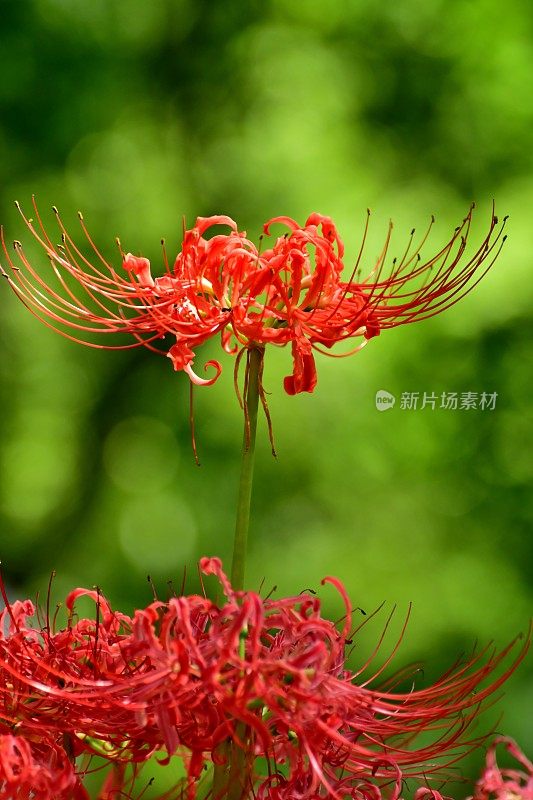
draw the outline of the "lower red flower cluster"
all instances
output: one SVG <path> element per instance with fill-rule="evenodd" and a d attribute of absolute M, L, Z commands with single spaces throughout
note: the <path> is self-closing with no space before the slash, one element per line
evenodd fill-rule
<path fill-rule="evenodd" d="M 199 562 L 203 574 L 216 574 L 226 598 L 220 605 L 198 594 L 154 602 L 130 616 L 115 612 L 98 591 L 77 589 L 67 597 L 68 624 L 56 631 L 49 619 L 39 622 L 40 616 L 31 601 L 8 603 L 0 618 L 0 800 L 31 797 L 40 800 L 88 797 L 82 783 L 97 756 L 111 767 L 101 798 L 140 797 L 139 767 L 155 753 L 165 760 L 177 753 L 184 757 L 188 778 L 180 796 L 194 798 L 211 770 L 215 775 L 210 797 L 253 797 L 262 800 L 349 798 L 360 800 L 398 799 L 408 777 L 422 782 L 415 800 L 440 797 L 428 782 L 477 742 L 467 732 L 484 701 L 506 679 L 526 653 L 527 642 L 507 667 L 501 666 L 514 643 L 499 653 L 484 651 L 464 663 L 457 664 L 432 685 L 415 690 L 404 671 L 386 680 L 380 679 L 397 649 L 369 674 L 377 652 L 354 672 L 347 669 L 345 651 L 353 636 L 349 601 L 343 586 L 334 578 L 325 578 L 339 590 L 347 607 L 342 631 L 322 617 L 319 598 L 308 592 L 282 599 L 264 599 L 254 592 L 234 592 L 216 557 Z M 84 594 L 96 603 L 95 618 L 78 618 L 75 603 Z M 219 776 L 232 775 L 235 759 L 240 764 L 238 792 Z"/>
<path fill-rule="evenodd" d="M 521 751 L 517 745 L 512 739 L 505 737 L 497 737 L 489 749 L 487 754 L 486 767 L 480 779 L 476 784 L 474 797 L 470 800 L 533 800 L 533 764 Z M 505 746 L 510 755 L 518 762 L 519 767 L 501 769 L 498 765 L 496 759 L 496 749 L 500 744 Z"/>

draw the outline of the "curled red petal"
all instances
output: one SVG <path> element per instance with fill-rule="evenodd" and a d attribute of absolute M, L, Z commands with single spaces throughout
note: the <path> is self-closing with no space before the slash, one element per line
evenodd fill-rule
<path fill-rule="evenodd" d="M 214 360 L 209 360 L 204 366 L 204 370 L 208 370 L 208 367 L 213 367 L 217 373 L 211 379 L 204 379 L 197 375 L 192 368 L 192 364 L 187 364 L 183 369 L 188 375 L 193 384 L 200 386 L 209 386 L 214 384 L 219 377 L 222 371 L 222 368 L 219 362 Z"/>
<path fill-rule="evenodd" d="M 292 345 L 293 363 L 293 374 L 284 378 L 284 387 L 286 392 L 290 395 L 294 395 L 301 392 L 313 392 L 317 382 L 317 376 L 314 358 L 309 344 L 301 338 L 293 341 Z"/>
<path fill-rule="evenodd" d="M 231 217 L 224 215 L 213 215 L 215 216 L 203 217 L 197 217 L 194 229 L 201 237 L 210 227 L 217 225 L 228 225 L 235 233 L 238 229 L 237 224 Z"/>
<path fill-rule="evenodd" d="M 151 275 L 151 265 L 149 260 L 144 257 L 137 257 L 128 252 L 123 260 L 123 266 L 126 271 L 133 272 L 138 277 L 140 285 L 146 287 L 152 287 L 155 285 L 154 280 Z"/>
<path fill-rule="evenodd" d="M 343 583 L 337 578 L 333 576 L 326 576 L 321 580 L 322 585 L 328 583 L 334 586 L 341 596 L 344 602 L 346 610 L 344 626 L 343 627 L 342 636 L 345 640 L 350 633 L 351 627 L 352 611 L 351 602 Z"/>
<path fill-rule="evenodd" d="M 224 590 L 225 595 L 228 599 L 232 599 L 234 597 L 235 593 L 227 576 L 223 569 L 221 560 L 217 557 L 204 557 L 199 561 L 200 570 L 207 575 L 215 575 L 219 580 Z"/>
<path fill-rule="evenodd" d="M 167 357 L 172 361 L 173 366 L 176 371 L 183 370 L 191 363 L 192 363 L 195 355 L 193 351 L 183 342 L 178 342 L 172 346 L 167 353 Z"/>
<path fill-rule="evenodd" d="M 264 233 L 269 236 L 270 232 L 270 227 L 274 224 L 280 224 L 284 225 L 294 231 L 298 230 L 300 227 L 298 223 L 293 219 L 287 216 L 278 216 L 272 218 L 266 222 L 263 226 Z"/>

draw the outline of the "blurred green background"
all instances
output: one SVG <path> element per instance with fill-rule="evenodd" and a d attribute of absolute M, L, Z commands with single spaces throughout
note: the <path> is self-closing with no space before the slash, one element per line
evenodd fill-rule
<path fill-rule="evenodd" d="M 36 264 L 47 270 L 47 258 L 35 249 L 12 204 L 16 198 L 27 207 L 34 192 L 52 230 L 51 203 L 57 204 L 73 232 L 79 207 L 96 241 L 117 265 L 114 237 L 119 234 L 125 248 L 160 263 L 159 239 L 164 235 L 170 253 L 180 245 L 182 215 L 229 214 L 254 238 L 269 217 L 286 213 L 303 222 L 313 209 L 334 217 L 346 244 L 348 265 L 355 261 L 368 205 L 374 213 L 363 272 L 370 270 L 385 237 L 389 216 L 396 221 L 391 256 L 401 253 L 413 225 L 422 232 L 433 212 L 438 220 L 424 253 L 429 257 L 443 245 L 474 199 L 478 204 L 470 247 L 473 251 L 488 227 L 493 196 L 500 214 L 510 214 L 509 239 L 499 261 L 475 292 L 440 318 L 386 332 L 351 359 L 317 358 L 319 381 L 314 396 L 287 397 L 281 383 L 291 366 L 289 349 L 269 351 L 265 373 L 279 456 L 271 458 L 264 423 L 260 426 L 248 584 L 291 594 L 318 585 L 325 573 L 342 577 L 355 603 L 370 611 L 382 601 L 398 605 L 396 634 L 411 600 L 414 615 L 396 665 L 423 659 L 429 680 L 477 641 L 504 644 L 527 627 L 532 608 L 531 483 L 531 345 L 533 158 L 533 6 L 524 0 L 406 0 L 224 2 L 119 0 L 0 0 L 0 211 L 8 239 L 23 239 Z M 167 579 L 179 584 L 186 563 L 191 591 L 197 588 L 194 564 L 201 554 L 219 554 L 229 562 L 243 420 L 232 389 L 232 359 L 223 356 L 224 374 L 215 386 L 196 392 L 196 421 L 202 468 L 194 466 L 189 444 L 187 379 L 148 351 L 97 352 L 70 343 L 39 326 L 4 285 L 1 301 L 0 422 L 0 510 L 2 566 L 11 591 L 20 595 L 42 590 L 56 568 L 55 599 L 74 585 L 98 585 L 124 611 L 149 601 L 148 571 L 164 595 Z M 380 388 L 393 392 L 498 392 L 495 411 L 377 410 L 373 399 Z M 528 663 L 509 681 L 497 726 L 533 750 L 531 669 Z M 331 590 L 320 590 L 328 613 L 340 615 L 342 608 Z M 354 664 L 378 635 L 384 616 L 354 653 Z M 218 354 L 215 346 L 199 351 L 197 365 Z M 466 764 L 473 775 L 482 762 L 479 754 Z"/>

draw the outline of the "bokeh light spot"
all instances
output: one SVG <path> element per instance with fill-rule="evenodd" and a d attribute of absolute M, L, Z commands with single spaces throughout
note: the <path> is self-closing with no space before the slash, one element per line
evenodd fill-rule
<path fill-rule="evenodd" d="M 177 470 L 179 459 L 178 445 L 170 428 L 160 421 L 147 417 L 138 416 L 127 419 L 117 424 L 110 433 L 104 447 L 104 464 L 108 475 L 117 486 L 127 492 L 148 494 L 166 487 L 173 479 Z"/>
<path fill-rule="evenodd" d="M 149 572 L 163 572 L 165 577 L 173 570 L 191 559 L 195 547 L 197 535 L 196 523 L 189 508 L 183 501 L 168 493 L 163 493 L 144 498 L 138 498 L 126 504 L 120 520 L 119 539 L 125 555 L 130 562 L 141 570 Z"/>

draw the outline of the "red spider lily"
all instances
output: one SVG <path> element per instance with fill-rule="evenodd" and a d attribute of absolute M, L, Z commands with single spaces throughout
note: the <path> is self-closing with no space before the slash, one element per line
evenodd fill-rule
<path fill-rule="evenodd" d="M 65 628 L 55 631 L 50 623 L 33 626 L 34 608 L 30 602 L 8 605 L 1 621 L 6 631 L 0 641 L 0 697 L 5 721 L 34 736 L 67 736 L 76 754 L 103 754 L 114 764 L 142 763 L 153 753 L 185 753 L 188 773 L 187 797 L 193 798 L 205 765 L 212 763 L 222 770 L 230 752 L 244 752 L 246 790 L 264 798 L 323 797 L 399 798 L 403 779 L 411 777 L 425 782 L 480 741 L 468 736 L 468 729 L 483 705 L 523 659 L 529 643 L 525 644 L 511 665 L 495 674 L 513 645 L 499 653 L 484 651 L 447 671 L 433 686 L 401 689 L 406 673 L 378 682 L 394 655 L 400 642 L 382 664 L 367 675 L 379 649 L 355 672 L 346 668 L 345 648 L 351 634 L 350 605 L 343 586 L 334 578 L 324 579 L 338 589 L 347 605 L 343 631 L 322 617 L 318 598 L 307 593 L 282 599 L 264 599 L 252 592 L 234 592 L 217 558 L 201 560 L 202 572 L 217 575 L 227 599 L 220 605 L 196 594 L 154 602 L 131 617 L 114 612 L 98 592 L 76 589 L 65 601 L 71 615 Z M 80 594 L 88 594 L 98 605 L 95 619 L 76 619 L 73 606 Z M 268 774 L 257 773 L 257 758 L 266 759 Z"/>
<path fill-rule="evenodd" d="M 516 743 L 512 739 L 505 737 L 497 737 L 488 750 L 485 769 L 476 786 L 474 796 L 468 800 L 512 800 L 533 800 L 533 764 L 522 752 Z M 500 769 L 496 760 L 496 748 L 502 744 L 518 763 L 521 767 L 517 768 Z"/>
<path fill-rule="evenodd" d="M 73 766 L 64 748 L 42 734 L 35 742 L 23 736 L 0 732 L 0 800 L 53 800 L 88 800 L 88 794 L 81 784 Z"/>
<path fill-rule="evenodd" d="M 273 224 L 284 224 L 289 232 L 277 239 L 272 247 L 261 253 L 228 216 L 199 217 L 194 227 L 184 233 L 183 245 L 171 269 L 163 249 L 165 275 L 152 277 L 148 259 L 121 252 L 123 264 L 118 271 L 106 261 L 94 244 L 80 215 L 81 226 L 94 255 L 92 264 L 68 232 L 55 208 L 62 243 L 56 246 L 44 228 L 34 202 L 37 225 L 24 216 L 25 223 L 50 260 L 50 275 L 45 278 L 29 261 L 20 242 L 15 242 L 15 260 L 1 237 L 7 264 L 3 273 L 20 299 L 37 318 L 67 337 L 96 348 L 126 349 L 143 345 L 170 358 L 176 370 L 184 370 L 194 384 L 212 385 L 222 370 L 217 360 L 206 363 L 216 369 L 213 378 L 201 378 L 192 370 L 196 347 L 219 333 L 224 351 L 235 354 L 246 348 L 264 348 L 265 344 L 292 345 L 293 373 L 284 379 L 285 390 L 290 394 L 314 390 L 317 379 L 313 350 L 325 352 L 343 340 L 360 340 L 353 353 L 384 329 L 428 318 L 450 307 L 470 291 L 492 265 L 505 238 L 494 214 L 482 244 L 468 260 L 464 254 L 471 225 L 473 206 L 448 243 L 425 263 L 419 256 L 430 230 L 413 249 L 413 232 L 404 256 L 385 271 L 392 225 L 383 249 L 372 271 L 364 281 L 357 278 L 367 235 L 368 217 L 361 247 L 349 280 L 342 280 L 344 247 L 331 218 L 311 213 L 303 227 L 289 217 L 277 217 L 264 224 L 266 236 Z M 92 334 L 126 334 L 134 339 L 126 344 L 92 342 Z M 206 231 L 221 224 L 231 231 L 205 239 Z M 176 342 L 161 351 L 155 342 L 170 335 Z"/>

